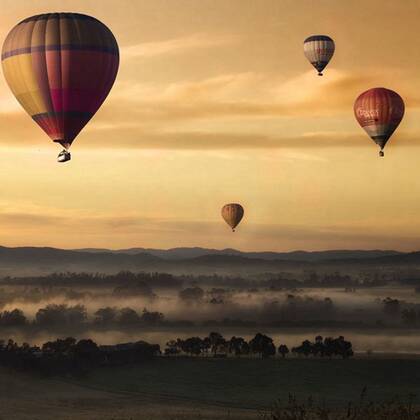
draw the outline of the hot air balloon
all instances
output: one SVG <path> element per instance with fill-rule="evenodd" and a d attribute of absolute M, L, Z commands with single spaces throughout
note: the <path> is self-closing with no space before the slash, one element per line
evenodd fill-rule
<path fill-rule="evenodd" d="M 304 53 L 309 62 L 313 65 L 318 72 L 318 76 L 323 76 L 322 71 L 327 65 L 331 59 L 334 53 L 335 49 L 335 45 L 333 40 L 329 36 L 323 35 L 313 35 L 304 40 Z"/>
<path fill-rule="evenodd" d="M 242 206 L 239 204 L 235 203 L 231 203 L 223 206 L 221 213 L 223 218 L 226 222 L 232 229 L 233 232 L 235 232 L 235 229 L 242 219 L 244 214 L 244 210 Z"/>
<path fill-rule="evenodd" d="M 115 80 L 119 65 L 119 51 L 117 43 L 111 31 L 97 19 L 83 14 L 73 13 L 49 13 L 30 17 L 22 21 L 11 30 L 3 44 L 2 55 L 2 63 L 4 75 L 11 90 L 24 109 L 51 139 L 64 147 L 57 160 L 62 163 L 71 159 L 68 150 L 75 138 L 97 111 L 107 96 Z"/>
<path fill-rule="evenodd" d="M 394 91 L 382 87 L 371 89 L 362 93 L 356 100 L 354 104 L 354 110 L 355 116 L 360 125 L 380 148 L 379 156 L 384 157 L 383 150 L 387 142 L 400 123 L 404 115 L 405 106 L 402 98 Z"/>

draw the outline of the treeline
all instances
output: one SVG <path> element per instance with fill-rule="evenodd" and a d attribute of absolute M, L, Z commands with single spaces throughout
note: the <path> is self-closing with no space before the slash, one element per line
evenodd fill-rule
<path fill-rule="evenodd" d="M 75 375 L 84 374 L 95 368 L 103 366 L 112 366 L 142 362 L 150 359 L 160 354 L 160 347 L 156 344 L 150 344 L 144 341 L 104 346 L 99 346 L 91 339 L 76 340 L 75 338 L 70 337 L 47 342 L 40 346 L 32 346 L 27 343 L 21 345 L 10 339 L 6 342 L 0 340 L 0 365 L 26 371 L 35 371 L 43 374 L 52 375 L 70 374 Z"/>
<path fill-rule="evenodd" d="M 321 316 L 329 313 L 329 302 L 312 302 L 307 308 L 303 307 L 299 312 L 296 306 L 277 307 L 272 305 L 265 310 L 258 320 L 225 317 L 218 320 L 213 319 L 198 321 L 189 319 L 167 320 L 164 314 L 158 311 L 150 311 L 145 308 L 141 311 L 137 311 L 129 307 L 120 308 L 110 307 L 102 307 L 89 316 L 86 307 L 80 304 L 73 305 L 63 304 L 49 304 L 36 312 L 34 319 L 29 319 L 21 309 L 6 310 L 0 313 L 0 328 L 29 328 L 59 331 L 68 331 L 69 327 L 76 331 L 91 329 L 107 329 L 124 328 L 128 329 L 143 328 L 192 328 L 197 327 L 209 329 L 225 327 L 248 328 L 274 328 L 286 326 L 293 327 L 352 327 L 364 327 L 362 323 L 354 321 L 335 321 L 331 319 L 315 319 L 314 315 Z"/>
<path fill-rule="evenodd" d="M 182 354 L 192 356 L 202 356 L 225 357 L 229 355 L 240 356 L 254 356 L 264 358 L 275 356 L 277 352 L 284 359 L 291 351 L 295 356 L 334 357 L 339 357 L 346 359 L 353 356 L 352 342 L 345 340 L 342 335 L 337 338 L 317 336 L 314 342 L 307 340 L 303 341 L 299 346 L 292 347 L 290 351 L 287 345 L 281 343 L 277 348 L 272 338 L 261 333 L 257 333 L 254 338 L 248 341 L 241 337 L 234 336 L 229 339 L 224 338 L 223 335 L 217 332 L 211 332 L 207 337 L 201 338 L 197 336 L 181 339 L 171 340 L 167 342 L 164 354 L 168 356 L 173 356 Z"/>
<path fill-rule="evenodd" d="M 413 303 L 409 303 L 402 301 L 398 299 L 388 297 L 382 300 L 383 310 L 387 318 L 396 320 L 409 327 L 420 327 L 420 304 Z"/>
<path fill-rule="evenodd" d="M 70 272 L 62 273 L 54 273 L 49 275 L 43 276 L 13 277 L 8 276 L 0 280 L 0 284 L 9 285 L 29 285 L 61 287 L 76 286 L 105 286 L 124 285 L 128 286 L 132 285 L 143 284 L 150 287 L 163 288 L 180 288 L 183 282 L 182 278 L 177 277 L 167 273 L 160 273 L 156 272 L 148 273 L 143 272 L 135 273 L 128 271 L 122 271 L 116 274 L 86 273 L 85 272 L 79 273 Z"/>
<path fill-rule="evenodd" d="M 162 324 L 164 320 L 164 315 L 159 312 L 155 312 L 144 309 L 140 314 L 133 309 L 128 307 L 119 309 L 111 307 L 100 308 L 94 313 L 94 317 L 92 321 L 88 323 L 88 315 L 85 306 L 81 305 L 70 306 L 66 304 L 50 304 L 45 307 L 40 309 L 36 312 L 34 320 L 28 320 L 23 311 L 19 309 L 15 309 L 10 311 L 4 311 L 0 313 L 0 326 L 5 327 L 20 327 L 29 325 L 46 328 L 52 328 L 57 327 L 62 328 L 84 326 L 82 325 L 111 327 L 114 326 L 154 326 Z"/>
<path fill-rule="evenodd" d="M 135 273 L 128 271 L 122 271 L 116 274 L 88 273 L 76 273 L 72 272 L 60 273 L 54 273 L 46 276 L 6 277 L 0 280 L 0 285 L 28 285 L 44 287 L 52 286 L 56 287 L 81 286 L 89 286 L 94 287 L 123 285 L 129 287 L 138 284 L 143 284 L 153 288 L 180 288 L 184 286 L 192 286 L 199 285 L 219 287 L 250 288 L 278 289 L 279 288 L 290 289 L 304 287 L 349 287 L 353 288 L 366 287 L 376 287 L 385 285 L 390 282 L 399 282 L 395 276 L 391 278 L 377 275 L 354 278 L 349 275 L 338 272 L 320 274 L 315 271 L 307 272 L 297 278 L 292 276 L 267 273 L 260 278 L 246 278 L 238 276 L 204 275 L 173 275 L 168 273 L 152 272 L 143 272 Z M 406 279 L 400 281 L 407 283 Z"/>
<path fill-rule="evenodd" d="M 92 369 L 104 366 L 112 366 L 137 363 L 149 360 L 161 354 L 160 346 L 142 341 L 112 345 L 99 345 L 90 339 L 77 340 L 72 337 L 47 342 L 40 346 L 32 346 L 26 342 L 20 345 L 10 338 L 7 342 L 0 340 L 0 365 L 26 371 L 35 371 L 45 374 L 51 375 L 72 374 L 77 375 L 86 373 Z M 257 333 L 254 338 L 248 341 L 241 337 L 234 336 L 226 340 L 221 333 L 211 332 L 206 338 L 194 337 L 172 340 L 168 342 L 164 351 L 164 356 L 203 356 L 221 358 L 232 356 L 252 356 L 262 358 L 274 357 L 277 353 L 284 358 L 290 352 L 286 344 L 280 344 L 277 348 L 272 338 L 261 333 Z M 298 356 L 331 357 L 339 357 L 346 359 L 353 356 L 352 344 L 341 336 L 336 338 L 318 336 L 313 343 L 308 340 L 303 341 L 301 345 L 292 348 L 291 352 Z"/>

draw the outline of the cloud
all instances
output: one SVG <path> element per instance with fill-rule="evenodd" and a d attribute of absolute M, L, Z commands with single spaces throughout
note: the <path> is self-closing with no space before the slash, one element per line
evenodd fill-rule
<path fill-rule="evenodd" d="M 216 248 L 224 248 L 228 239 L 231 245 L 240 249 L 252 251 L 303 249 L 307 250 L 322 249 L 390 249 L 413 250 L 420 248 L 420 242 L 411 226 L 408 231 L 405 225 L 392 224 L 385 230 L 361 224 L 347 224 L 320 226 L 265 224 L 252 223 L 249 219 L 240 225 L 240 236 L 226 238 L 227 229 L 222 220 L 198 220 L 150 218 L 139 215 L 120 216 L 67 214 L 63 216 L 44 215 L 36 215 L 31 212 L 11 213 L 0 213 L 0 221 L 3 225 L 3 245 L 27 245 L 60 246 L 61 240 L 65 236 L 67 247 L 109 246 L 109 238 L 112 238 L 112 247 L 117 248 L 131 246 L 145 246 L 159 247 L 163 241 L 166 247 L 181 246 L 208 246 Z"/>
<path fill-rule="evenodd" d="M 152 42 L 146 42 L 121 48 L 121 55 L 122 59 L 153 57 L 157 56 L 166 55 L 181 54 L 201 49 L 218 47 L 235 43 L 239 40 L 239 37 L 235 35 L 223 34 L 216 34 L 196 33 L 187 36 Z"/>
<path fill-rule="evenodd" d="M 129 127 L 152 131 L 174 131 L 174 124 L 194 124 L 197 128 L 193 131 L 201 131 L 200 126 L 211 122 L 212 130 L 220 130 L 227 120 L 244 122 L 284 118 L 293 119 L 312 118 L 342 118 L 353 119 L 353 101 L 370 79 L 368 77 L 348 74 L 336 71 L 332 71 L 328 78 L 318 81 L 311 71 L 291 79 L 281 80 L 277 76 L 257 74 L 252 72 L 222 75 L 197 81 L 187 81 L 158 85 L 132 83 L 128 81 L 118 83 L 111 98 L 104 106 L 93 123 L 88 126 L 88 130 L 111 128 L 112 124 L 117 128 Z M 266 135 L 264 124 L 261 124 L 261 135 Z"/>
<path fill-rule="evenodd" d="M 243 149 L 277 149 L 288 148 L 295 149 L 333 147 L 346 147 L 363 146 L 367 144 L 366 138 L 363 132 L 356 134 L 335 132 L 305 135 L 292 137 L 291 136 L 277 137 L 260 134 L 235 134 L 223 132 L 178 132 L 170 133 L 148 132 L 138 133 L 135 128 L 116 129 L 112 136 L 120 138 L 118 142 L 110 142 L 104 145 L 102 133 L 95 131 L 90 133 L 88 142 L 84 143 L 84 147 L 95 147 L 99 144 L 104 147 L 115 148 L 156 149 L 199 150 Z"/>
<path fill-rule="evenodd" d="M 311 70 L 284 81 L 274 75 L 247 72 L 221 75 L 196 81 L 182 81 L 161 85 L 122 81 L 117 83 L 109 99 L 80 135 L 80 147 L 155 149 L 177 149 L 194 150 L 284 148 L 331 147 L 350 147 L 368 144 L 366 135 L 354 120 L 352 107 L 355 96 L 373 82 L 370 76 L 344 73 L 333 69 L 323 78 L 317 78 Z M 0 143 L 21 146 L 46 144 L 49 139 L 23 112 L 0 112 L 0 124 L 9 128 L 0 134 Z M 413 145 L 420 142 L 412 126 L 403 133 L 401 126 L 397 133 L 400 144 Z M 293 123 L 294 131 L 281 128 L 281 119 Z M 334 129 L 325 129 L 331 119 Z M 341 120 L 343 129 L 338 129 L 337 125 Z M 310 131 L 309 124 L 314 125 L 315 130 Z M 251 131 L 247 128 L 251 125 L 255 128 Z"/>

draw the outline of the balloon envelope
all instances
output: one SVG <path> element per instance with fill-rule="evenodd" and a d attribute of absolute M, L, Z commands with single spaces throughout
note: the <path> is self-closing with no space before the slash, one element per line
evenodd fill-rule
<path fill-rule="evenodd" d="M 97 111 L 107 96 L 115 80 L 119 64 L 119 52 L 117 43 L 111 31 L 97 19 L 86 15 L 75 13 L 47 13 L 25 19 L 12 29 L 4 42 L 2 52 L 2 65 L 5 78 L 14 95 L 26 111 L 43 130 L 55 141 L 68 148 L 81 130 Z"/>
<path fill-rule="evenodd" d="M 331 59 L 334 53 L 335 49 L 335 45 L 333 40 L 329 36 L 323 35 L 313 35 L 304 40 L 304 53 L 309 62 L 315 67 L 321 77 L 322 71 L 327 65 Z"/>
<path fill-rule="evenodd" d="M 233 231 L 240 222 L 242 219 L 244 214 L 244 210 L 243 207 L 239 204 L 235 203 L 231 203 L 223 206 L 221 213 L 223 218 L 226 222 L 232 229 Z"/>
<path fill-rule="evenodd" d="M 361 126 L 371 138 L 381 149 L 380 155 L 384 156 L 382 150 L 393 133 L 400 123 L 404 115 L 405 106 L 402 98 L 395 91 L 380 87 L 371 89 L 362 93 L 356 100 L 354 104 L 354 112 L 357 120 Z"/>

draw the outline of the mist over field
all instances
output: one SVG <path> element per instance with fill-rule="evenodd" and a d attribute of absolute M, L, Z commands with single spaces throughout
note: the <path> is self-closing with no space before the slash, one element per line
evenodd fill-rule
<path fill-rule="evenodd" d="M 256 255 L 245 255 L 233 250 L 222 252 L 213 250 L 183 249 L 178 251 L 152 251 L 161 262 L 162 270 L 121 271 L 115 274 L 85 272 L 81 269 L 66 273 L 6 276 L 0 282 L 0 334 L 17 340 L 38 343 L 60 336 L 90 337 L 102 344 L 113 344 L 141 339 L 165 346 L 168 341 L 193 335 L 204 336 L 215 330 L 227 335 L 239 335 L 249 338 L 259 330 L 290 346 L 317 335 L 328 336 L 343 335 L 352 341 L 356 352 L 420 353 L 420 338 L 416 335 L 420 327 L 420 265 L 415 254 L 406 254 L 389 251 L 357 252 L 294 253 L 288 254 L 262 253 Z M 138 249 L 115 252 L 98 250 L 64 251 L 68 260 L 83 258 L 82 268 L 96 264 L 107 256 L 116 255 L 131 258 L 138 256 Z M 9 256 L 14 254 L 17 262 L 22 257 L 21 253 L 46 257 L 61 250 L 30 249 L 4 250 Z M 278 271 L 266 271 L 266 263 Z M 237 271 L 238 257 L 243 267 Z M 185 266 L 189 267 L 186 273 L 179 273 Z M 35 266 L 41 264 L 38 258 Z"/>

